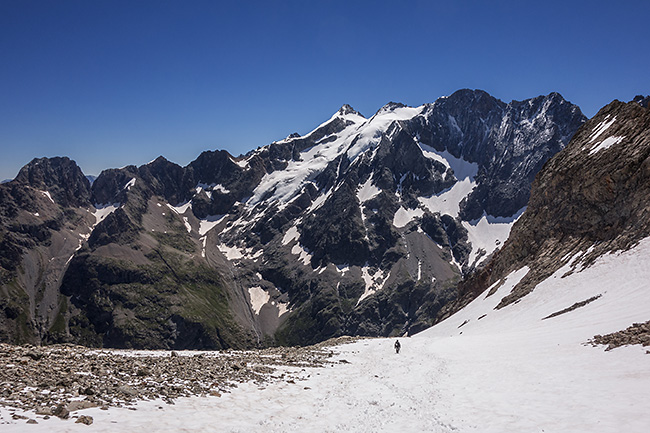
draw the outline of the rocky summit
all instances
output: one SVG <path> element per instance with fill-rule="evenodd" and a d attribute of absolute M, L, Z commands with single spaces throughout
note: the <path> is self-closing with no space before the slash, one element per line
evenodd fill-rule
<path fill-rule="evenodd" d="M 463 90 L 416 108 L 391 102 L 367 119 L 347 104 L 307 135 L 295 134 L 235 158 L 226 151 L 206 151 L 184 168 L 161 157 L 144 166 L 105 170 L 91 184 L 76 164 L 67 158 L 35 159 L 13 181 L 0 185 L 0 341 L 15 343 L 72 343 L 95 347 L 166 349 L 226 349 L 281 344 L 309 344 L 342 335 L 392 336 L 426 329 L 458 295 L 457 286 L 462 277 L 483 266 L 508 237 L 512 225 L 525 211 L 533 178 L 550 158 L 562 150 L 579 129 L 579 140 L 592 140 L 572 165 L 609 158 L 612 151 L 634 136 L 626 129 L 618 130 L 619 113 L 597 115 L 624 139 L 609 138 L 583 126 L 586 120 L 578 108 L 555 93 L 522 101 L 503 102 L 480 90 Z M 583 205 L 601 206 L 601 184 L 584 190 Z M 532 197 L 531 205 L 555 212 L 549 198 Z M 567 195 L 551 176 L 536 181 Z M 602 210 L 613 231 L 620 226 L 613 213 Z M 537 247 L 541 240 L 525 239 L 527 251 Z M 497 254 L 518 258 L 512 247 Z M 627 109 L 644 110 L 640 102 Z"/>

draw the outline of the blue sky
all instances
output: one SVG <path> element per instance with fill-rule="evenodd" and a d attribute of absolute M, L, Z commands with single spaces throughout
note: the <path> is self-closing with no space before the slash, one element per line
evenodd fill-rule
<path fill-rule="evenodd" d="M 184 166 L 205 150 L 225 149 L 237 155 L 296 132 L 307 133 L 347 102 L 367 117 L 391 100 L 416 106 L 463 88 L 479 88 L 504 101 L 520 100 L 556 91 L 580 107 L 588 117 L 613 99 L 630 100 L 637 94 L 650 94 L 650 1 L 414 1 L 238 1 L 1 0 L 0 13 L 0 179 L 11 178 L 35 156 L 68 156 L 77 161 L 86 174 L 97 174 L 105 168 L 144 164 L 160 155 Z"/>

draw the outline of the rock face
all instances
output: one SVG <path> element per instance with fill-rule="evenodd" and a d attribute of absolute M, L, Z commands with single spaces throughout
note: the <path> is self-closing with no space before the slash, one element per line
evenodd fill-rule
<path fill-rule="evenodd" d="M 629 103 L 615 101 L 602 109 L 578 130 L 569 144 L 546 164 L 534 181 L 527 210 L 513 227 L 509 239 L 486 265 L 459 285 L 460 297 L 456 303 L 447 307 L 439 317 L 443 318 L 498 282 L 513 271 L 526 266 L 531 269 L 509 295 L 502 299 L 497 308 L 501 308 L 517 300 L 534 289 L 537 284 L 568 263 L 574 270 L 578 265 L 587 266 L 599 256 L 610 252 L 628 249 L 641 239 L 650 236 L 650 111 L 635 100 Z"/>
<path fill-rule="evenodd" d="M 55 324 L 58 312 L 67 299 L 59 291 L 61 279 L 70 259 L 81 245 L 87 240 L 94 217 L 86 210 L 90 205 L 90 184 L 76 164 L 67 158 L 35 159 L 22 169 L 16 179 L 0 186 L 0 340 L 10 342 L 39 342 L 42 336 Z"/>
<path fill-rule="evenodd" d="M 507 104 L 479 90 L 462 90 L 416 109 L 391 102 L 367 119 L 347 105 L 306 136 L 295 134 L 236 158 L 224 151 L 205 152 L 184 168 L 160 157 L 145 166 L 106 170 L 91 184 L 70 160 L 35 160 L 12 182 L 2 185 L 3 297 L 3 341 L 72 342 L 93 346 L 160 348 L 222 348 L 274 344 L 309 344 L 339 335 L 398 335 L 423 329 L 456 294 L 455 286 L 462 276 L 483 263 L 506 239 L 513 223 L 524 211 L 533 177 L 549 158 L 562 149 L 585 119 L 580 110 L 556 93 Z M 45 302 L 39 293 L 42 269 L 51 269 Z M 53 252 L 53 238 L 62 239 Z"/>
<path fill-rule="evenodd" d="M 56 157 L 52 158 L 41 158 L 33 160 L 20 170 L 13 182 L 23 184 L 42 191 L 48 191 L 51 198 L 56 202 L 67 207 L 79 207 L 88 205 L 90 196 L 90 183 L 75 162 L 66 157 Z"/>

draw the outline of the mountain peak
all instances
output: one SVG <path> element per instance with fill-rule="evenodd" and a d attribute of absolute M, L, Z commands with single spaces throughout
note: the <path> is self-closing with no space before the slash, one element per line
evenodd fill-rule
<path fill-rule="evenodd" d="M 486 97 L 493 98 L 490 94 L 483 90 L 479 89 L 470 89 L 466 88 L 464 89 L 460 89 L 456 91 L 449 96 L 444 98 L 456 98 L 464 100 L 473 100 L 482 98 Z"/>
<path fill-rule="evenodd" d="M 402 103 L 396 102 L 391 101 L 382 107 L 377 111 L 377 114 L 387 112 L 391 112 L 396 110 L 400 108 L 405 108 L 408 106 Z"/>
<path fill-rule="evenodd" d="M 145 165 L 156 165 L 169 162 L 164 156 L 161 155 L 147 164 Z"/>
<path fill-rule="evenodd" d="M 52 192 L 52 194 L 60 204 L 65 205 L 82 203 L 90 197 L 90 183 L 76 163 L 67 157 L 56 157 L 50 158 L 44 157 L 42 158 L 35 158 L 21 169 L 15 179 L 17 182 L 27 184 L 35 188 Z"/>
<path fill-rule="evenodd" d="M 642 95 L 636 95 L 632 101 L 637 103 L 643 107 L 648 108 L 650 108 L 650 95 L 646 96 Z"/>
<path fill-rule="evenodd" d="M 348 104 L 344 104 L 338 111 L 337 114 L 343 116 L 350 114 L 353 114 L 358 115 L 363 117 L 360 113 L 356 111 L 353 107 Z"/>

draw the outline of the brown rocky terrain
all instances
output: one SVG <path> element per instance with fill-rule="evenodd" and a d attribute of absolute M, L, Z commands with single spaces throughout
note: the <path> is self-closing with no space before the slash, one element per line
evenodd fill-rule
<path fill-rule="evenodd" d="M 611 350 L 621 346 L 638 344 L 645 347 L 650 345 L 650 321 L 643 323 L 636 323 L 622 331 L 617 332 L 604 335 L 596 335 L 591 341 L 592 344 L 597 345 L 607 345 L 606 350 Z M 650 354 L 650 350 L 645 352 Z"/>
<path fill-rule="evenodd" d="M 140 400 L 162 399 L 168 404 L 173 404 L 176 398 L 194 396 L 219 396 L 241 383 L 253 381 L 261 386 L 271 381 L 285 381 L 293 383 L 299 380 L 298 374 L 282 371 L 282 367 L 320 367 L 333 362 L 329 359 L 334 353 L 328 346 L 354 341 L 351 337 L 342 337 L 313 346 L 298 348 L 272 348 L 255 351 L 239 351 L 199 352 L 107 350 L 93 349 L 75 345 L 23 346 L 0 344 L 0 405 L 23 410 L 34 410 L 38 418 L 57 417 L 69 419 L 72 413 L 82 409 L 93 407 L 129 406 Z M 92 421 L 91 417 L 84 417 L 82 422 Z M 83 417 L 75 416 L 78 422 Z"/>

